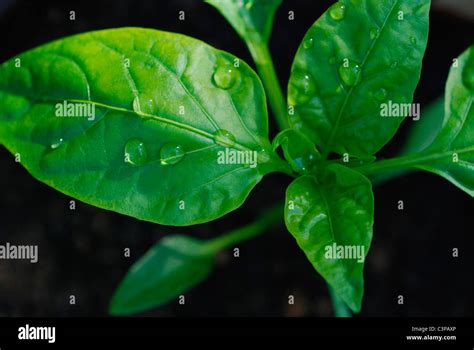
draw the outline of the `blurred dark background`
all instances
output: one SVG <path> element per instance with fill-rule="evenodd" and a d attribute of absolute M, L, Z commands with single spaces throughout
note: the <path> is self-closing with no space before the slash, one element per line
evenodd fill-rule
<path fill-rule="evenodd" d="M 0 244 L 39 244 L 39 262 L 0 260 L 0 316 L 104 316 L 113 291 L 132 263 L 163 236 L 173 233 L 183 233 L 203 238 L 212 237 L 252 220 L 262 208 L 282 199 L 289 179 L 281 175 L 268 176 L 258 185 L 242 208 L 214 222 L 187 228 L 163 227 L 78 203 L 74 211 L 69 210 L 69 198 L 35 180 L 2 148 L 0 152 Z M 418 173 L 394 180 L 375 188 L 376 208 L 374 238 L 365 269 L 366 288 L 361 316 L 474 316 L 474 281 L 472 277 L 474 264 L 474 231 L 471 226 L 474 200 L 442 178 L 426 173 Z M 186 306 L 179 306 L 177 301 L 142 314 L 146 316 L 332 316 L 331 305 L 325 284 L 313 269 L 284 227 L 240 245 L 240 258 L 233 258 L 230 251 L 219 255 L 216 269 L 206 281 L 188 293 Z M 251 59 L 243 43 L 216 10 L 198 0 L 154 1 L 150 0 L 40 1 L 0 0 L 0 61 L 4 61 L 21 52 L 60 37 L 91 30 L 127 26 L 140 26 L 186 34 L 203 40 L 218 48 L 229 51 L 250 63 Z M 414 100 L 425 106 L 442 94 L 450 65 L 456 56 L 474 42 L 473 0 L 439 0 L 432 9 L 430 35 L 421 80 Z M 286 0 L 276 15 L 271 48 L 282 85 L 286 86 L 293 56 L 307 29 L 333 1 Z M 407 119 L 396 138 L 379 154 L 383 157 L 395 155 L 413 121 Z M 295 295 L 295 306 L 288 305 L 288 294 Z M 398 200 L 404 200 L 406 210 L 398 211 Z M 178 13 L 185 10 L 186 21 L 178 21 Z M 126 247 L 131 248 L 131 258 L 125 258 L 123 252 Z M 459 258 L 452 258 L 452 248 L 459 248 Z M 397 295 L 404 295 L 404 305 L 397 305 Z M 296 20 L 288 21 L 288 11 L 294 11 Z M 76 305 L 69 305 L 69 295 L 76 296 Z M 68 13 L 76 11 L 76 21 L 70 21 Z"/>

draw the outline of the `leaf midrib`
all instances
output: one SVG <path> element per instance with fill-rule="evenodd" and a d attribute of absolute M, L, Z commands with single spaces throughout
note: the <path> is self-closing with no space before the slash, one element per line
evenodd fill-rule
<path fill-rule="evenodd" d="M 203 137 L 214 142 L 215 139 L 213 134 L 186 124 L 170 119 L 163 117 L 147 113 L 140 111 L 131 110 L 124 107 L 118 107 L 103 103 L 90 100 L 72 99 L 66 99 L 62 101 L 74 103 L 91 104 L 108 110 L 121 112 L 135 114 L 143 118 L 154 120 L 170 125 L 180 129 L 185 130 Z M 237 141 L 235 141 L 233 145 L 227 145 L 227 147 L 232 148 L 243 151 L 251 151 L 253 150 L 242 144 Z M 52 99 L 42 98 L 35 101 L 41 101 L 49 103 L 59 103 L 60 101 Z M 21 94 L 22 96 L 31 100 L 35 99 L 31 96 L 28 96 L 24 94 Z M 0 91 L 3 91 L 7 93 L 13 93 L 5 89 L 0 89 Z M 14 94 L 18 94 L 17 92 L 13 92 Z"/>
<path fill-rule="evenodd" d="M 345 97 L 344 101 L 340 110 L 338 114 L 333 128 L 327 142 L 325 149 L 323 153 L 323 158 L 326 159 L 330 153 L 333 141 L 342 118 L 343 113 L 351 96 L 357 85 L 351 86 L 348 92 Z M 396 0 L 380 28 L 380 32 L 377 38 L 374 39 L 371 44 L 361 64 L 361 73 L 371 53 L 375 46 L 379 41 L 393 12 L 395 8 L 399 3 L 399 0 Z"/>

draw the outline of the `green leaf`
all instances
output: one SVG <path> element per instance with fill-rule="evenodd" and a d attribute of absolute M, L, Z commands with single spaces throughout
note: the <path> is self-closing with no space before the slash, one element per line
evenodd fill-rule
<path fill-rule="evenodd" d="M 175 298 L 207 277 L 212 269 L 214 262 L 214 251 L 207 249 L 206 242 L 181 235 L 175 235 L 164 238 L 160 241 L 132 266 L 114 294 L 108 311 L 114 315 L 125 315 L 140 312 L 163 304 Z"/>
<path fill-rule="evenodd" d="M 411 103 L 420 75 L 422 61 L 426 46 L 428 33 L 430 0 L 343 0 L 331 6 L 310 28 L 301 44 L 294 61 L 288 88 L 289 105 L 294 107 L 294 113 L 289 115 L 291 125 L 306 134 L 319 148 L 325 158 L 330 152 L 347 153 L 353 156 L 365 156 L 374 154 L 392 138 L 404 118 L 397 117 L 381 118 L 381 108 L 383 103 Z"/>
<path fill-rule="evenodd" d="M 439 132 L 443 123 L 444 115 L 444 97 L 441 97 L 432 102 L 422 111 L 420 120 L 412 122 L 413 124 L 409 130 L 404 144 L 399 154 L 402 155 L 407 155 L 422 151 L 430 145 Z M 415 169 L 411 168 L 407 168 L 405 169 L 397 169 L 375 174 L 370 177 L 373 186 L 379 185 L 391 180 L 402 176 L 409 173 Z"/>
<path fill-rule="evenodd" d="M 322 157 L 313 143 L 303 134 L 293 129 L 288 129 L 279 133 L 275 138 L 272 143 L 274 151 L 281 146 L 286 160 L 287 160 L 294 171 L 301 174 L 314 172 L 316 167 L 316 162 Z"/>
<path fill-rule="evenodd" d="M 208 3 L 216 8 L 227 20 L 237 32 L 244 41 L 259 41 L 268 42 L 272 29 L 274 15 L 283 0 L 204 0 Z"/>
<path fill-rule="evenodd" d="M 422 161 L 417 167 L 437 174 L 445 178 L 472 196 L 474 196 L 474 84 L 474 44 L 458 58 L 457 65 L 452 66 L 446 85 L 445 108 L 445 116 L 441 130 L 432 143 L 423 153 Z"/>
<path fill-rule="evenodd" d="M 189 225 L 212 220 L 238 208 L 265 173 L 276 170 L 275 164 L 283 162 L 273 154 L 268 137 L 268 121 L 264 92 L 260 80 L 248 65 L 229 54 L 215 49 L 199 41 L 182 35 L 138 28 L 123 28 L 81 34 L 53 42 L 24 53 L 0 66 L 0 141 L 10 152 L 21 155 L 21 162 L 33 176 L 66 194 L 93 205 L 145 220 L 167 225 Z M 65 116 L 70 111 L 75 117 Z"/>
<path fill-rule="evenodd" d="M 444 97 L 441 97 L 429 104 L 427 108 L 422 111 L 420 121 L 414 121 L 412 126 L 409 131 L 404 145 L 400 154 L 408 154 L 422 151 L 430 145 L 438 134 L 442 126 L 444 117 Z"/>
<path fill-rule="evenodd" d="M 363 175 L 346 167 L 336 164 L 328 166 L 326 174 L 320 183 L 314 177 L 307 175 L 298 178 L 288 187 L 286 196 L 287 204 L 285 208 L 285 221 L 288 229 L 296 239 L 298 244 L 314 267 L 331 286 L 340 298 L 355 312 L 360 312 L 364 286 L 363 273 L 364 261 L 371 243 L 374 212 L 374 201 L 370 181 Z M 340 255 L 341 249 L 345 254 Z"/>

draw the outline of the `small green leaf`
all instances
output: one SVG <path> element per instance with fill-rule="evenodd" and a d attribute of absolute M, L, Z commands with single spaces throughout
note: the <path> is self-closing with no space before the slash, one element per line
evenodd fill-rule
<path fill-rule="evenodd" d="M 229 54 L 215 49 L 197 40 L 181 35 L 140 28 L 122 28 L 82 34 L 59 40 L 24 53 L 0 66 L 0 141 L 10 152 L 21 155 L 21 162 L 33 176 L 66 194 L 93 205 L 152 222 L 170 225 L 189 225 L 213 220 L 239 207 L 264 174 L 274 170 L 275 161 L 284 163 L 272 153 L 268 135 L 268 120 L 264 92 L 259 78 L 248 65 Z"/>
<path fill-rule="evenodd" d="M 341 0 L 329 8 L 326 12 L 308 31 L 301 44 L 294 61 L 288 89 L 288 104 L 294 107 L 294 113 L 289 116 L 291 125 L 307 135 L 319 148 L 325 158 L 331 151 L 340 154 L 347 153 L 353 156 L 365 156 L 374 154 L 392 138 L 404 117 L 381 117 L 382 106 L 389 103 L 404 104 L 411 103 L 420 75 L 428 34 L 430 0 L 368 0 L 362 2 L 358 0 Z"/>
<path fill-rule="evenodd" d="M 337 164 L 328 166 L 326 174 L 320 183 L 314 177 L 307 175 L 298 178 L 288 187 L 286 196 L 285 219 L 288 230 L 295 237 L 298 244 L 314 267 L 331 286 L 340 298 L 355 312 L 360 312 L 364 286 L 363 273 L 364 262 L 371 243 L 374 212 L 374 201 L 370 181 L 363 175 L 353 170 Z"/>
<path fill-rule="evenodd" d="M 114 294 L 108 311 L 114 315 L 125 315 L 140 312 L 163 304 L 177 297 L 206 278 L 212 269 L 214 262 L 214 252 L 206 248 L 206 242 L 181 235 L 175 235 L 164 238 L 160 241 L 132 266 Z"/>
<path fill-rule="evenodd" d="M 259 41 L 268 42 L 272 29 L 274 14 L 280 5 L 282 0 L 204 0 L 208 3 L 216 8 L 227 20 L 237 32 L 244 41 Z"/>
<path fill-rule="evenodd" d="M 274 151 L 281 146 L 286 160 L 287 160 L 294 171 L 301 174 L 314 172 L 316 166 L 316 162 L 322 157 L 313 143 L 303 134 L 293 129 L 288 129 L 281 132 L 277 135 L 272 143 Z"/>
<path fill-rule="evenodd" d="M 440 175 L 448 180 L 472 196 L 474 196 L 474 83 L 474 46 L 470 46 L 458 59 L 456 64 L 451 68 L 446 87 L 445 106 L 445 115 L 442 128 L 432 143 L 422 154 L 422 160 L 417 167 Z"/>

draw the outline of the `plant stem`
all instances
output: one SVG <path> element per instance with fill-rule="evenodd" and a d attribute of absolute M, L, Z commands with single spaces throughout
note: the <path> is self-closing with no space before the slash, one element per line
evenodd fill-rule
<path fill-rule="evenodd" d="M 352 315 L 350 311 L 346 305 L 336 294 L 332 288 L 328 284 L 328 288 L 332 303 L 334 313 L 335 317 L 352 317 Z"/>
<path fill-rule="evenodd" d="M 282 90 L 276 74 L 273 62 L 267 43 L 259 39 L 247 40 L 247 44 L 258 71 L 261 78 L 271 107 L 274 113 L 279 129 L 282 130 L 289 128 L 289 125 L 287 115 L 287 108 Z"/>
<path fill-rule="evenodd" d="M 237 243 L 247 240 L 273 228 L 277 227 L 283 223 L 283 203 L 280 203 L 264 211 L 258 219 L 251 223 L 242 227 L 233 230 L 226 234 L 210 240 L 206 244 L 207 248 L 216 253 L 219 251 L 232 246 Z"/>
<path fill-rule="evenodd" d="M 352 168 L 366 175 L 373 175 L 381 172 L 385 172 L 402 169 L 415 168 L 427 162 L 453 155 L 452 152 L 448 151 L 446 152 L 436 153 L 430 154 L 418 153 L 412 154 L 405 156 L 388 159 L 375 162 L 370 164 L 366 164 L 359 166 Z"/>

